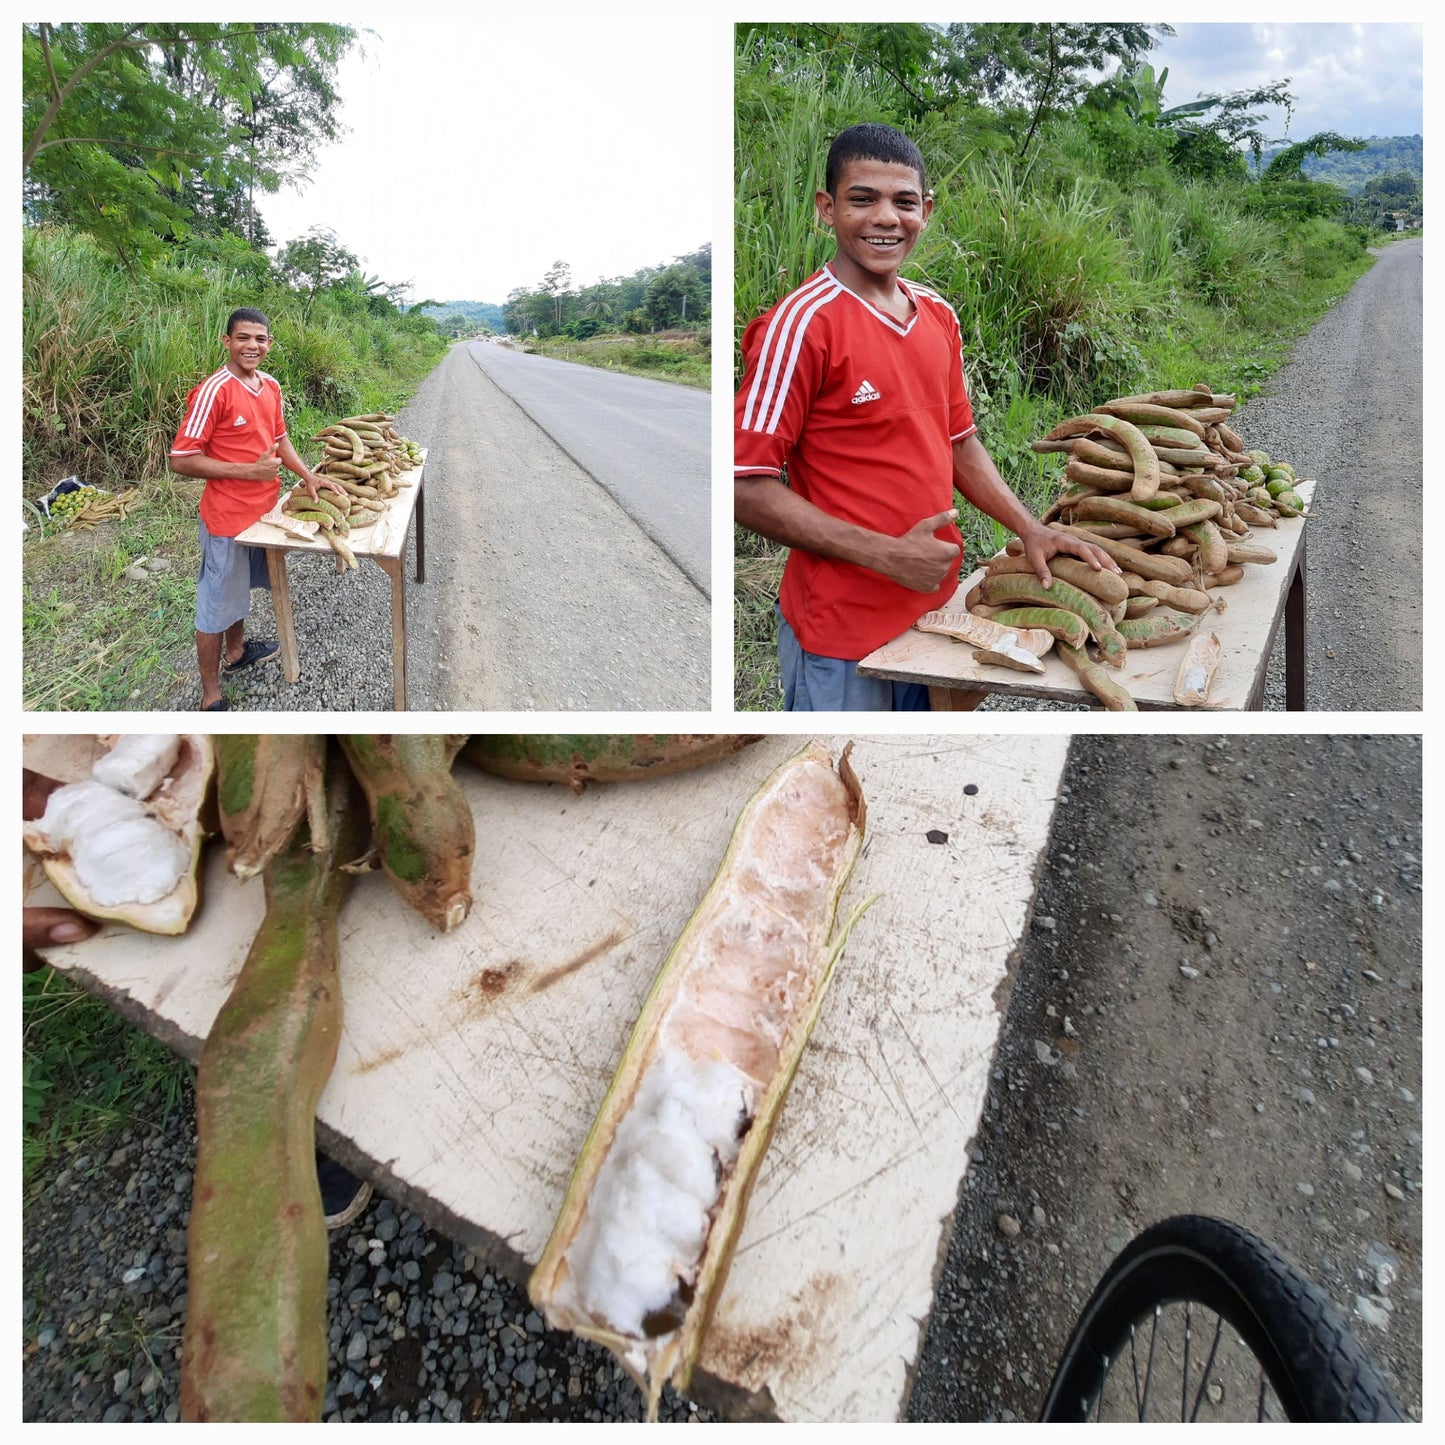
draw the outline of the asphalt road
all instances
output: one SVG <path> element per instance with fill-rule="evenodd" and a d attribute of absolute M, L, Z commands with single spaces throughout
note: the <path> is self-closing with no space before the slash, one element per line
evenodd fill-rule
<path fill-rule="evenodd" d="M 526 354 L 498 344 L 473 341 L 468 348 L 477 365 L 603 487 L 706 596 L 710 596 L 710 401 L 707 391 Z"/>
<path fill-rule="evenodd" d="M 456 346 L 426 380 L 399 417 L 403 432 L 427 447 L 427 583 L 418 587 L 409 580 L 409 700 L 412 710 L 706 710 L 710 705 L 710 607 L 702 591 L 551 433 L 506 394 L 477 360 L 478 347 Z M 605 451 L 607 428 L 621 426 L 616 404 L 594 408 L 580 395 L 573 399 L 574 426 L 591 427 L 586 417 L 601 414 L 595 451 Z M 606 373 L 591 372 L 606 382 L 620 380 Z M 566 366 L 569 376 L 587 368 Z"/>

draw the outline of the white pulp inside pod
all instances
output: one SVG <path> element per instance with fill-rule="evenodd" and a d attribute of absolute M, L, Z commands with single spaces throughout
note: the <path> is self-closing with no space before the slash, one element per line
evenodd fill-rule
<path fill-rule="evenodd" d="M 592 1186 L 584 1218 L 566 1252 L 567 1271 L 554 1296 L 557 1306 L 639 1340 L 666 1334 L 680 1325 L 695 1284 L 713 1219 L 762 1096 L 781 1065 L 785 1042 L 815 988 L 834 899 L 833 887 L 851 827 L 848 795 L 831 768 L 814 763 L 786 772 L 773 794 L 757 807 L 736 844 L 731 870 L 698 919 L 683 976 L 656 1034 L 654 1051 Z"/>
<path fill-rule="evenodd" d="M 142 800 L 149 797 L 174 768 L 180 754 L 181 735 L 159 735 L 137 734 L 120 736 L 112 749 L 92 766 L 92 775 L 94 779 L 134 799 Z"/>
<path fill-rule="evenodd" d="M 181 748 L 179 735 L 138 737 L 144 746 L 122 750 L 125 738 L 92 768 L 95 778 L 57 788 L 49 797 L 44 815 L 34 825 L 55 853 L 68 855 L 77 876 L 93 903 L 110 908 L 133 904 L 152 904 L 169 896 L 190 866 L 191 852 L 182 838 L 155 818 L 138 799 L 154 791 L 174 766 Z M 130 790 L 145 788 L 138 796 Z"/>

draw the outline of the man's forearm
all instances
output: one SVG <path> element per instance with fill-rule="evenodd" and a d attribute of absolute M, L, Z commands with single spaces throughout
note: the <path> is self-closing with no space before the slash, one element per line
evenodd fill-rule
<path fill-rule="evenodd" d="M 1039 523 L 1036 517 L 1024 506 L 1002 478 L 978 436 L 974 434 L 963 442 L 955 443 L 953 450 L 955 488 L 974 506 L 1021 536 Z"/>
<path fill-rule="evenodd" d="M 878 562 L 887 556 L 887 545 L 895 540 L 833 516 L 792 491 L 779 479 L 763 476 L 738 478 L 735 482 L 734 519 L 740 525 L 773 541 L 821 556 L 879 570 Z"/>
<path fill-rule="evenodd" d="M 790 547 L 871 570 L 910 590 L 927 593 L 936 590 L 959 560 L 960 547 L 935 535 L 953 521 L 952 509 L 920 520 L 899 537 L 881 533 L 835 517 L 793 492 L 778 479 L 765 477 L 739 477 L 735 482 L 734 517 L 740 525 Z"/>
<path fill-rule="evenodd" d="M 170 470 L 180 475 L 201 479 L 258 480 L 251 475 L 252 465 L 221 461 L 201 454 L 180 456 L 171 455 L 168 460 Z"/>
<path fill-rule="evenodd" d="M 291 443 L 288 436 L 281 438 L 277 444 L 277 451 L 281 462 L 296 475 L 305 478 L 310 478 L 312 474 Z"/>

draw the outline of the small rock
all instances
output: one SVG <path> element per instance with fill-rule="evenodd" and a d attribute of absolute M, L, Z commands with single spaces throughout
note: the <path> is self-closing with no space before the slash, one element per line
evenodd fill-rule
<path fill-rule="evenodd" d="M 1041 930 L 1048 932 L 1052 932 L 1056 930 L 1057 924 L 1055 919 L 1050 916 L 1038 916 L 1035 921 L 1036 926 Z"/>
<path fill-rule="evenodd" d="M 1200 975 L 1200 970 L 1187 965 L 1180 965 L 1179 970 L 1181 974 L 1187 979 L 1197 979 Z"/>
<path fill-rule="evenodd" d="M 1389 1198 L 1398 1201 L 1403 1201 L 1405 1196 L 1400 1187 L 1387 1181 L 1384 1185 L 1384 1191 Z"/>
<path fill-rule="evenodd" d="M 1018 1238 L 1021 1232 L 1021 1226 L 1019 1221 L 1011 1215 L 1006 1213 L 1000 1213 L 997 1217 L 996 1222 L 999 1232 L 1007 1238 Z"/>

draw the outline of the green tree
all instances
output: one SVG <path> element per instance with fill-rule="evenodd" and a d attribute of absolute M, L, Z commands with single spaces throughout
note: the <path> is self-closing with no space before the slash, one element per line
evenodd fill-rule
<path fill-rule="evenodd" d="M 969 95 L 980 103 L 1021 111 L 1027 129 L 1018 145 L 1018 159 L 1024 161 L 1046 116 L 1069 110 L 1080 102 L 1093 84 L 1090 74 L 1105 69 L 1111 60 L 1132 65 L 1155 44 L 1156 37 L 1174 34 L 1171 26 L 1130 23 L 959 23 L 950 24 L 947 32 L 954 57 L 951 66 Z"/>
<path fill-rule="evenodd" d="M 306 295 L 303 314 L 308 317 L 317 295 L 323 290 L 341 281 L 351 273 L 360 274 L 358 258 L 342 245 L 334 231 L 323 227 L 314 227 L 288 244 L 278 254 L 276 264 L 290 282 Z"/>
<path fill-rule="evenodd" d="M 707 318 L 707 292 L 697 272 L 685 266 L 675 265 L 663 270 L 648 283 L 644 296 L 643 311 L 652 329 L 659 329 L 691 323 L 696 325 Z"/>
<path fill-rule="evenodd" d="M 570 264 L 558 259 L 543 277 L 542 289 L 553 299 L 553 322 L 559 330 L 564 322 L 565 303 L 573 294 L 571 287 L 571 273 Z"/>
<path fill-rule="evenodd" d="M 314 145 L 337 134 L 330 79 L 357 32 L 338 25 L 133 22 L 37 23 L 22 27 L 22 165 L 26 214 L 33 220 L 58 220 L 84 228 L 128 265 L 196 227 L 244 229 L 242 199 L 255 187 L 273 191 L 303 173 Z"/>

